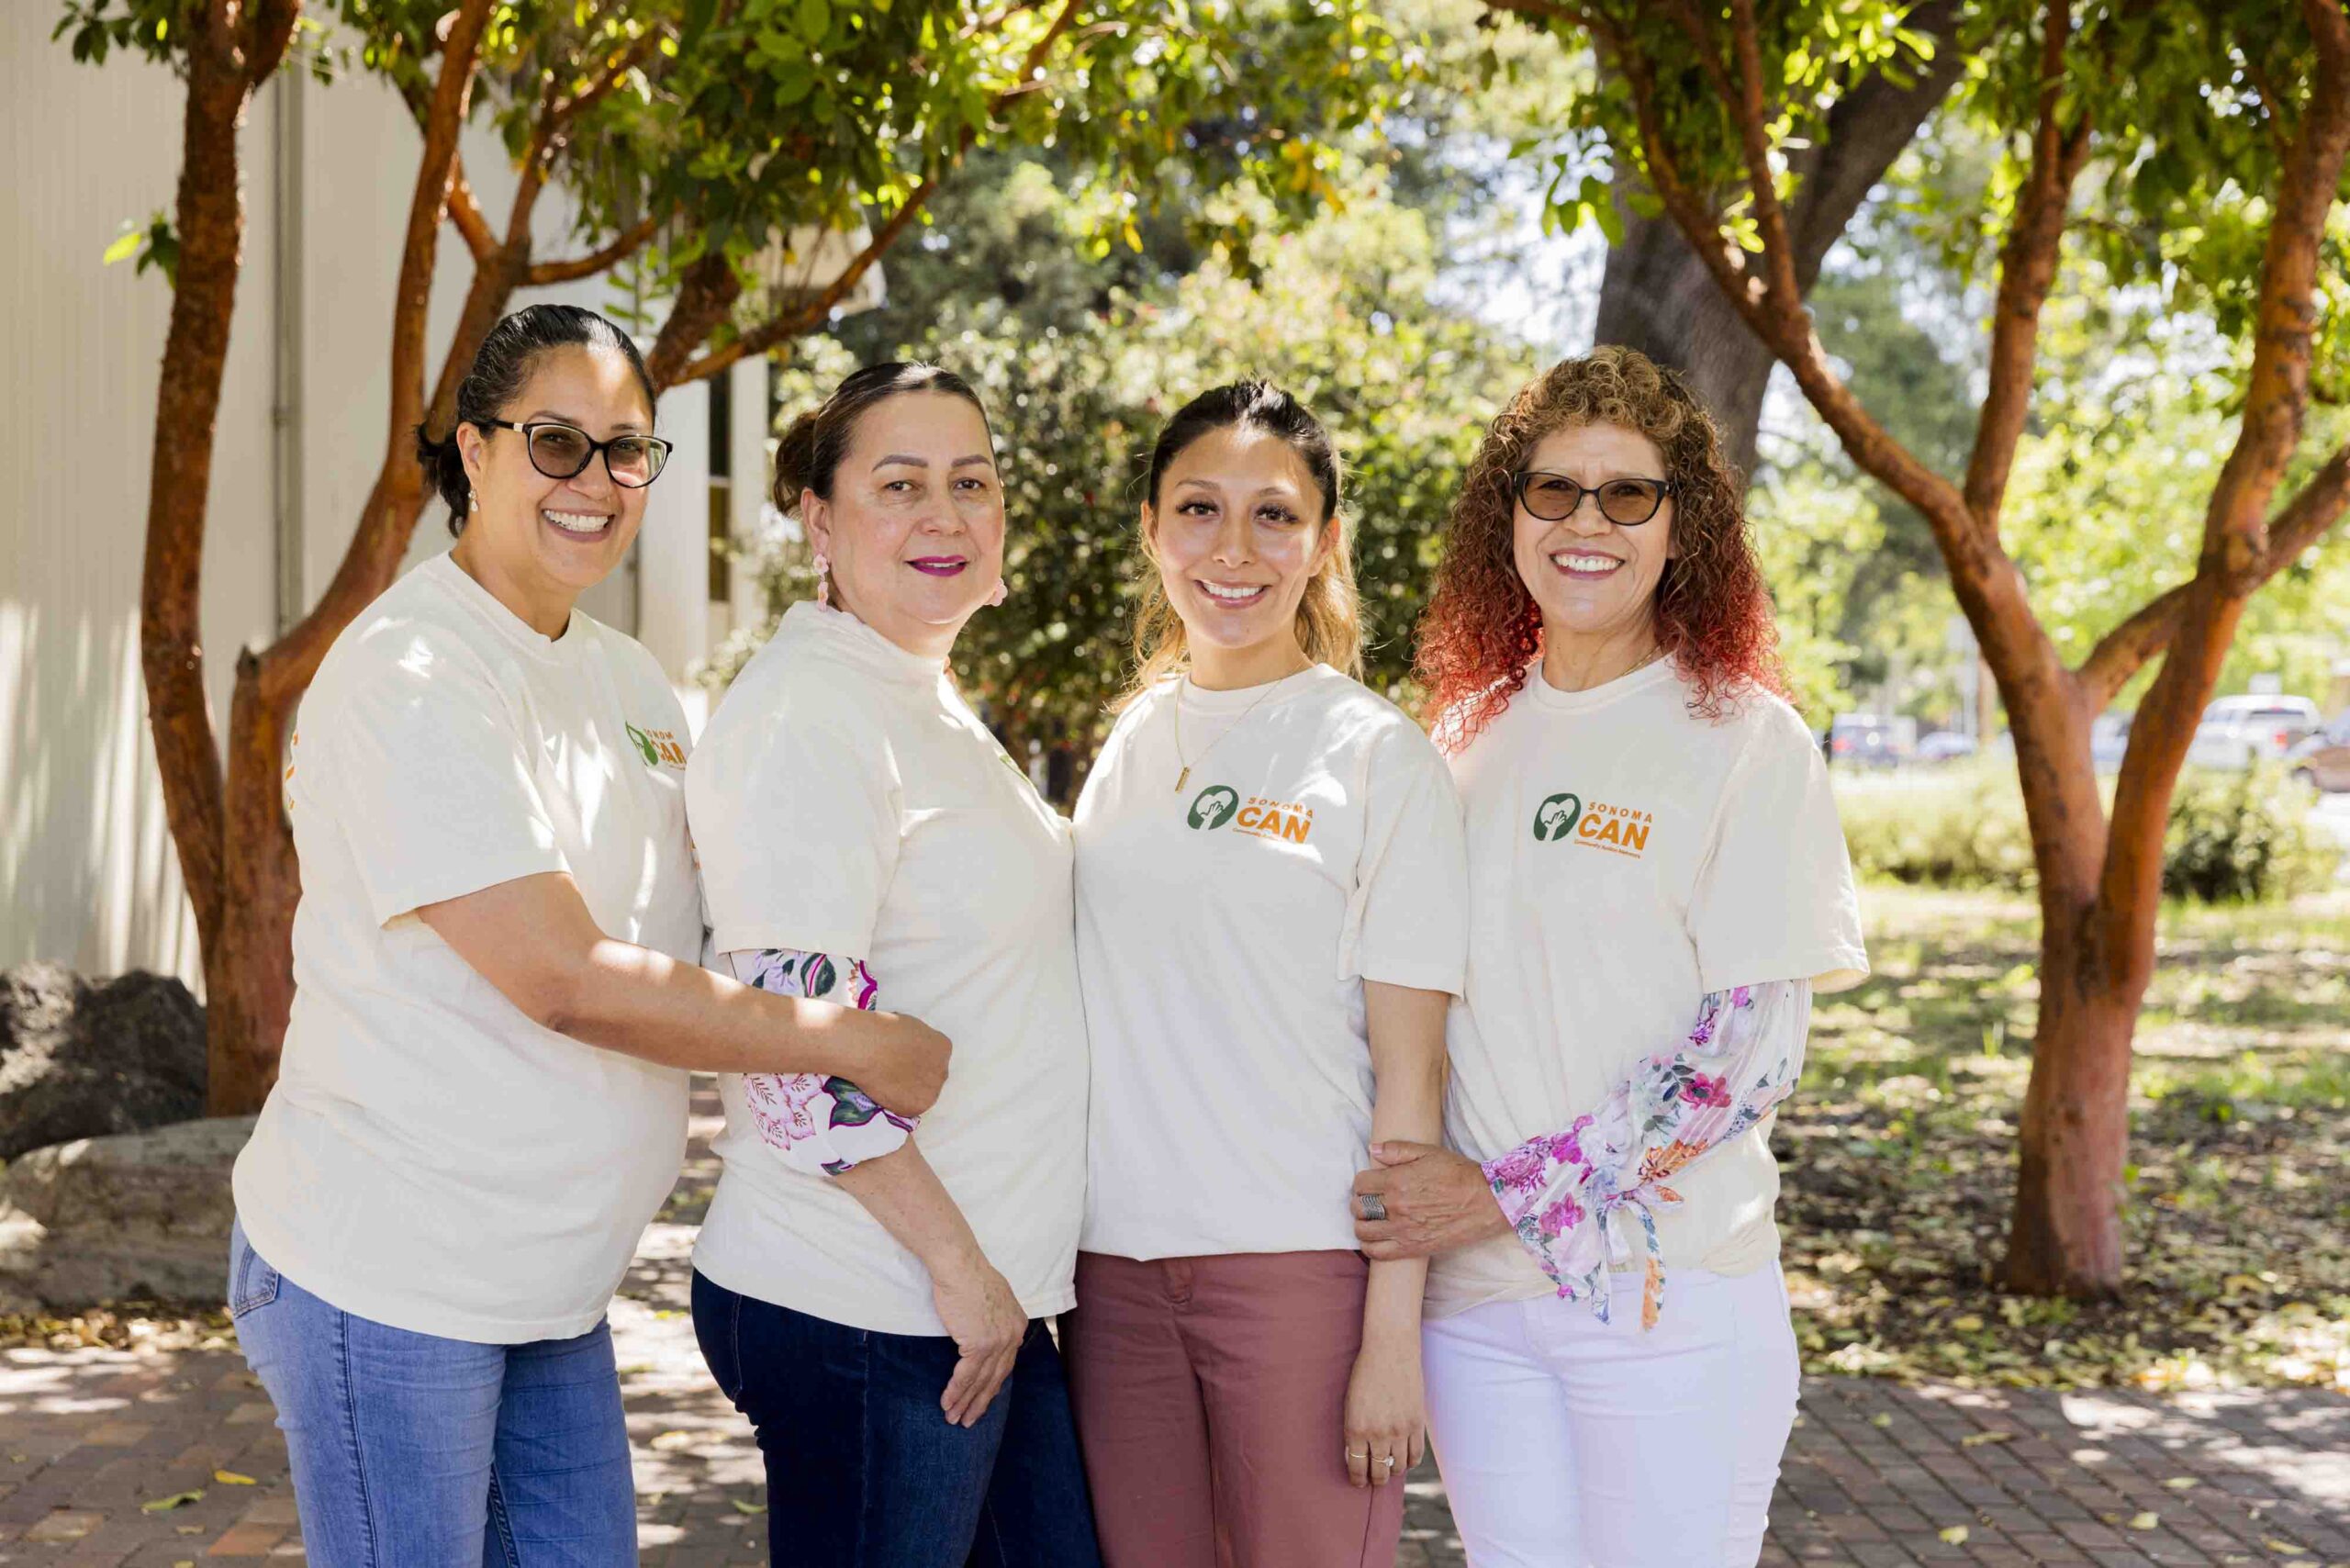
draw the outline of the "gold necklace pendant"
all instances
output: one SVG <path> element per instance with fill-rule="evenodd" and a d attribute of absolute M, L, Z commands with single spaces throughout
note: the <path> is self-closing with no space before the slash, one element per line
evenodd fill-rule
<path fill-rule="evenodd" d="M 1191 769 L 1187 764 L 1181 769 L 1174 785 L 1174 791 L 1180 794 L 1186 785 Z"/>

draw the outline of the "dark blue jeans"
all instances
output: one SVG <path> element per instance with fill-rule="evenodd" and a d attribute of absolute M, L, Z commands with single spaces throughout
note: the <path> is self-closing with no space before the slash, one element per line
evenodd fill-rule
<path fill-rule="evenodd" d="M 751 1421 L 767 1464 L 770 1555 L 774 1568 L 1101 1568 L 1092 1517 L 1058 1351 L 1042 1321 L 1032 1322 L 1012 1374 L 979 1422 L 968 1428 L 948 1423 L 938 1403 L 957 1358 L 951 1338 L 891 1335 L 842 1326 L 728 1291 L 696 1271 L 691 1286 L 696 1335 L 718 1386 Z"/>

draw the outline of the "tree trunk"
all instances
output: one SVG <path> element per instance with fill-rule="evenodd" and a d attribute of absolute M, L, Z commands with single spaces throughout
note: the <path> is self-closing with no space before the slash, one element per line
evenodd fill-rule
<path fill-rule="evenodd" d="M 286 715 L 269 703 L 261 681 L 262 655 L 250 648 L 240 656 L 229 734 L 224 846 L 227 880 L 220 932 L 205 952 L 207 990 L 207 1114 L 246 1114 L 260 1108 L 274 1080 L 294 992 L 290 951 L 292 920 L 299 894 L 299 871 L 283 807 Z"/>
<path fill-rule="evenodd" d="M 243 216 L 236 140 L 250 86 L 232 39 L 208 24 L 189 43 L 182 164 L 175 208 L 180 251 L 157 397 L 141 589 L 140 633 L 142 670 L 166 815 L 195 915 L 200 950 L 209 953 L 218 932 L 223 902 L 223 814 L 218 753 L 206 689 L 201 640 L 201 578 L 207 501 L 218 412 L 240 267 Z"/>
<path fill-rule="evenodd" d="M 2098 911 L 2076 905 L 2059 916 L 2044 899 L 2040 1002 L 2031 1073 L 2020 1116 L 2019 1178 L 2005 1271 L 2008 1287 L 2029 1294 L 2097 1298 L 2117 1294 L 2122 1280 L 2123 1249 L 2120 1207 L 2129 1130 L 2127 1101 L 2134 1025 L 2146 982 L 2107 962 L 2094 935 Z"/>

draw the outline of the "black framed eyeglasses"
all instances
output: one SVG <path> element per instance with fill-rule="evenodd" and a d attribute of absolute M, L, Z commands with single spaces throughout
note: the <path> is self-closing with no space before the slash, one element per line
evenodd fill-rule
<path fill-rule="evenodd" d="M 661 473 L 673 448 L 671 442 L 655 436 L 627 433 L 599 442 L 579 428 L 556 421 L 516 421 L 491 420 L 474 422 L 491 428 L 517 431 L 524 435 L 528 455 L 534 468 L 548 478 L 567 479 L 577 476 L 599 453 L 603 455 L 608 474 L 614 483 L 624 487 L 640 488 L 650 485 Z"/>
<path fill-rule="evenodd" d="M 1676 487 L 1665 479 L 1626 477 L 1608 480 L 1595 487 L 1586 487 L 1565 475 L 1529 469 L 1514 475 L 1513 487 L 1517 502 L 1532 516 L 1545 521 L 1562 521 L 1576 513 L 1587 495 L 1595 498 L 1600 513 L 1610 522 L 1623 526 L 1638 526 L 1651 521 Z"/>

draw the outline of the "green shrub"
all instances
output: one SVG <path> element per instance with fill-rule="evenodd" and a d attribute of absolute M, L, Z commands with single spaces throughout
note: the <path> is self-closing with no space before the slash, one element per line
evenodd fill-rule
<path fill-rule="evenodd" d="M 2215 902 L 2284 899 L 2324 885 L 2339 853 L 2310 825 L 2310 792 L 2270 767 L 2233 775 L 2190 772 L 2182 778 L 2172 804 L 2165 839 L 2164 886 L 2165 894 Z"/>
<path fill-rule="evenodd" d="M 1835 792 L 1853 865 L 1859 873 L 1929 886 L 2028 890 L 2033 884 L 2033 866 L 2019 789 L 2012 772 L 1995 760 L 1977 760 L 1927 772 L 1835 775 Z"/>
<path fill-rule="evenodd" d="M 1836 795 L 1854 868 L 1863 875 L 1930 886 L 2027 892 L 2037 885 L 2019 788 L 2010 764 L 2002 759 L 1980 759 L 1929 773 L 1836 776 Z M 2166 835 L 2164 885 L 2166 895 L 2215 902 L 2283 900 L 2324 884 L 2339 854 L 2310 826 L 2308 792 L 2269 768 L 2240 774 L 2186 773 L 2178 783 Z"/>

